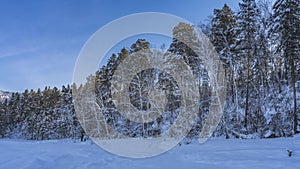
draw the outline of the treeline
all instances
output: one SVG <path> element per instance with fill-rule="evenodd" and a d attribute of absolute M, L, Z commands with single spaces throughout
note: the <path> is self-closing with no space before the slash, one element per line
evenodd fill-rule
<path fill-rule="evenodd" d="M 61 90 L 55 87 L 53 88 L 47 87 L 43 90 L 38 89 L 37 91 L 31 90 L 26 90 L 22 93 L 12 93 L 10 99 L 0 103 L 0 137 L 13 138 L 18 138 L 34 140 L 54 139 L 71 138 L 77 138 L 81 136 L 82 129 L 77 118 L 76 119 L 74 108 L 72 101 L 72 90 L 69 85 L 67 87 L 63 86 Z"/>

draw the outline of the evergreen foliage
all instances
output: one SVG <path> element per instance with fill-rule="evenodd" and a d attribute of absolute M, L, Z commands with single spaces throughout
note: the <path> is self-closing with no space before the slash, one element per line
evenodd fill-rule
<path fill-rule="evenodd" d="M 273 6 L 267 1 L 241 0 L 238 11 L 233 11 L 226 3 L 222 9 L 214 9 L 214 14 L 208 26 L 202 26 L 206 35 L 210 38 L 224 65 L 227 83 L 227 98 L 223 117 L 213 136 L 221 136 L 241 138 L 263 138 L 291 136 L 300 131 L 300 111 L 299 107 L 300 99 L 300 4 L 300 0 L 276 0 Z M 109 59 L 106 65 L 99 69 L 95 74 L 87 78 L 87 83 L 79 86 L 75 84 L 64 86 L 60 89 L 47 87 L 43 90 L 26 90 L 21 93 L 12 93 L 9 99 L 0 100 L 0 137 L 30 139 L 34 140 L 72 138 L 80 138 L 83 131 L 75 114 L 72 92 L 84 92 L 87 88 L 94 87 L 98 105 L 103 109 L 106 122 L 116 130 L 131 137 L 155 137 L 167 130 L 177 117 L 181 99 L 180 90 L 172 77 L 163 71 L 156 69 L 148 69 L 137 74 L 133 79 L 129 90 L 131 103 L 140 110 L 145 110 L 152 106 L 147 97 L 153 87 L 163 93 L 166 98 L 166 109 L 162 117 L 152 122 L 141 124 L 129 120 L 120 115 L 114 105 L 112 98 L 111 80 L 119 64 L 132 53 L 142 50 L 149 50 L 150 43 L 144 39 L 139 39 L 128 49 L 123 48 L 118 54 L 113 54 Z M 182 30 L 188 33 L 188 40 L 195 41 L 194 27 L 185 23 L 181 23 L 173 29 L 173 40 L 167 50 L 177 56 L 190 67 L 197 82 L 200 96 L 199 103 L 200 108 L 195 124 L 188 137 L 195 138 L 199 133 L 209 110 L 210 92 L 209 77 L 201 58 L 189 47 L 174 37 L 182 36 Z"/>

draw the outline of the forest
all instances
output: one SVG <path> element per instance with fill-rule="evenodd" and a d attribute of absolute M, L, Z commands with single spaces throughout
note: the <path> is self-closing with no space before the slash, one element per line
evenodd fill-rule
<path fill-rule="evenodd" d="M 199 112 L 194 126 L 187 137 L 196 139 L 200 132 L 208 112 L 210 101 L 210 91 L 209 78 L 202 61 L 192 49 L 182 42 L 175 38 L 184 27 L 192 30 L 196 27 L 202 30 L 212 43 L 218 53 L 224 67 L 226 80 L 226 101 L 223 116 L 213 136 L 220 136 L 228 138 L 264 138 L 289 137 L 300 132 L 300 40 L 300 0 L 277 0 L 272 4 L 262 0 L 241 0 L 238 11 L 234 11 L 226 4 L 220 9 L 215 9 L 212 16 L 208 17 L 208 21 L 196 26 L 183 23 L 174 28 L 172 42 L 166 50 L 177 55 L 180 59 L 190 67 L 199 83 L 198 87 L 200 96 L 199 103 Z M 46 87 L 42 90 L 26 90 L 22 92 L 15 92 L 11 94 L 10 98 L 0 101 L 0 138 L 14 138 L 34 140 L 60 139 L 67 138 L 79 139 L 83 131 L 75 111 L 73 93 L 84 92 L 91 84 L 95 85 L 97 102 L 102 109 L 107 123 L 123 134 L 132 137 L 153 137 L 161 134 L 171 126 L 177 116 L 180 105 L 180 90 L 170 75 L 156 69 L 148 69 L 139 73 L 132 81 L 130 92 L 131 103 L 139 109 L 147 109 L 147 100 L 142 100 L 143 96 L 149 95 L 148 89 L 151 85 L 164 92 L 167 98 L 164 115 L 152 122 L 144 123 L 133 122 L 121 116 L 113 102 L 111 85 L 113 76 L 118 66 L 125 58 L 138 51 L 150 49 L 150 43 L 145 39 L 139 39 L 129 48 L 124 48 L 109 58 L 108 62 L 93 75 L 87 78 L 87 83 L 82 85 L 78 84 L 69 84 L 60 88 L 54 87 Z M 157 75 L 158 80 L 154 82 Z"/>

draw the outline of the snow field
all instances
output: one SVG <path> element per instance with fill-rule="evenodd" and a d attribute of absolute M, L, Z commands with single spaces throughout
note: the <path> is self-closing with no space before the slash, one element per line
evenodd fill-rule
<path fill-rule="evenodd" d="M 199 144 L 195 139 L 192 143 L 179 145 L 165 153 L 155 157 L 140 159 L 134 159 L 117 156 L 103 150 L 95 144 L 89 141 L 85 142 L 81 142 L 70 140 L 38 141 L 8 140 L 6 139 L 0 140 L 0 169 L 92 169 L 168 169 L 199 169 L 203 168 L 208 169 L 260 169 L 295 169 L 300 168 L 300 137 L 299 135 L 292 138 L 264 139 L 250 139 L 246 140 L 215 138 L 210 139 L 205 144 Z M 288 157 L 287 149 L 293 150 L 293 157 Z"/>

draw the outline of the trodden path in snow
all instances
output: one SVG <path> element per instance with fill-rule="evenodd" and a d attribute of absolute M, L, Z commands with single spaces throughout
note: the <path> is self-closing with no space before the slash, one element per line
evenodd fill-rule
<path fill-rule="evenodd" d="M 96 145 L 89 142 L 80 143 L 70 140 L 38 141 L 29 141 L 0 139 L 0 169 L 202 169 L 249 169 L 300 169 L 300 136 L 292 138 L 264 139 L 246 140 L 214 138 L 203 144 L 199 144 L 195 141 L 190 144 L 184 144 L 181 146 L 177 146 L 171 150 L 161 155 L 155 157 L 142 159 L 133 159 L 117 156 L 109 153 L 103 150 Z M 287 149 L 293 149 L 293 157 L 288 157 Z"/>

